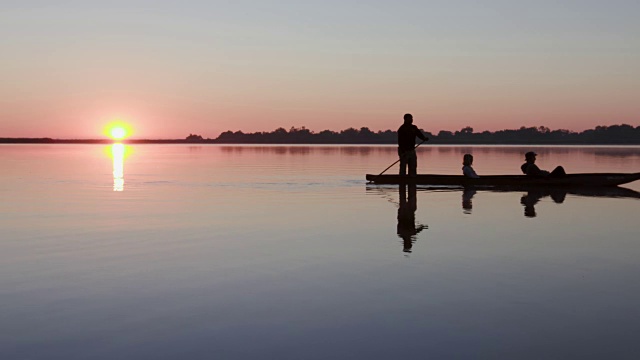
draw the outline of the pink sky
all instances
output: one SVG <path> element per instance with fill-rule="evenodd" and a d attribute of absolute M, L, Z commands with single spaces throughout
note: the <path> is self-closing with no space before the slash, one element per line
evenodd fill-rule
<path fill-rule="evenodd" d="M 542 125 L 579 131 L 601 125 L 621 124 L 640 125 L 640 43 L 636 40 L 640 27 L 631 14 L 640 8 L 627 2 L 616 7 L 593 4 L 559 8 L 546 0 L 529 7 L 490 1 L 482 7 L 460 7 L 444 3 L 423 9 L 410 2 L 362 7 L 355 2 L 343 2 L 340 14 L 323 2 L 275 6 L 265 13 L 257 1 L 255 13 L 234 5 L 198 5 L 188 9 L 166 4 L 152 10 L 136 7 L 135 2 L 116 2 L 108 7 L 97 6 L 30 8 L 10 3 L 0 15 L 0 65 L 3 80 L 0 84 L 0 137 L 101 138 L 105 124 L 117 118 L 132 124 L 134 138 L 185 138 L 190 132 L 213 138 L 225 130 L 252 132 L 304 126 L 314 131 L 367 127 L 375 131 L 398 128 L 405 112 L 414 113 L 415 123 L 426 131 L 457 130 L 468 125 L 479 131 Z"/>

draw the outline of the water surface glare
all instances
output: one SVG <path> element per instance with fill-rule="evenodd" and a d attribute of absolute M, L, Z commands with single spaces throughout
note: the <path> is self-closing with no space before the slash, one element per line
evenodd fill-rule
<path fill-rule="evenodd" d="M 405 358 L 630 359 L 640 357 L 640 227 L 640 180 L 613 191 L 504 191 L 367 185 L 363 175 L 379 173 L 397 158 L 395 146 L 0 145 L 0 359 L 401 359 Z M 535 150 L 542 169 L 563 165 L 568 172 L 640 172 L 640 147 L 571 147 L 429 146 L 419 149 L 419 173 L 460 174 L 463 153 L 472 153 L 477 174 L 518 174 L 524 151 Z"/>

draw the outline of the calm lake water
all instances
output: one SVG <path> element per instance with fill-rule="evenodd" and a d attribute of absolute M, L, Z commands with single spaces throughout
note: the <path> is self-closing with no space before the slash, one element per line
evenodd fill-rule
<path fill-rule="evenodd" d="M 385 187 L 366 185 L 365 173 L 378 173 L 397 159 L 392 146 L 354 146 L 0 145 L 0 359 L 406 359 L 636 359 L 640 357 L 640 181 L 626 185 L 627 191 L 604 192 L 466 191 L 451 189 Z M 549 170 L 560 164 L 569 172 L 640 172 L 640 147 L 420 147 L 418 164 L 420 173 L 460 174 L 462 154 L 474 153 L 477 174 L 518 174 L 525 150 L 536 150 L 540 167 Z"/>

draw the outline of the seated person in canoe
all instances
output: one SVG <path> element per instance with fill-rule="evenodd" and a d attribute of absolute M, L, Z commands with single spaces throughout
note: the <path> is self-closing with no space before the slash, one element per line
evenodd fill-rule
<path fill-rule="evenodd" d="M 472 167 L 473 161 L 473 156 L 470 154 L 465 154 L 463 157 L 463 165 L 462 169 L 463 173 L 464 176 L 470 178 L 479 178 L 479 177 L 476 173 Z"/>
<path fill-rule="evenodd" d="M 566 175 L 566 173 L 562 166 L 558 166 L 551 172 L 545 170 L 541 170 L 535 163 L 537 154 L 531 151 L 525 154 L 525 163 L 520 167 L 523 173 L 529 176 L 546 177 L 546 176 L 557 177 Z"/>

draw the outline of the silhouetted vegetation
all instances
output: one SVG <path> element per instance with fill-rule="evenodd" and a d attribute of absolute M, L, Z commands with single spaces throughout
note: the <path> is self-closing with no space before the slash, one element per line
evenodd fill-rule
<path fill-rule="evenodd" d="M 194 134 L 189 134 L 191 135 L 187 136 L 185 140 L 188 142 L 192 143 L 196 143 L 203 142 L 204 140 L 202 136 Z"/>
<path fill-rule="evenodd" d="M 55 141 L 54 139 L 50 138 L 0 138 L 0 143 L 54 143 Z"/>
<path fill-rule="evenodd" d="M 543 126 L 537 127 L 523 127 L 513 130 L 509 130 L 474 132 L 473 128 L 467 127 L 455 132 L 443 130 L 436 135 L 422 130 L 429 139 L 429 143 L 440 144 L 640 144 L 640 126 L 634 127 L 624 124 L 623 125 L 601 126 L 581 132 L 575 132 L 563 129 L 553 130 Z M 374 132 L 365 127 L 358 129 L 351 128 L 337 132 L 326 130 L 316 133 L 304 127 L 300 128 L 293 127 L 288 131 L 280 127 L 272 132 L 244 133 L 240 131 L 233 132 L 229 130 L 211 141 L 217 143 L 229 143 L 326 144 L 394 144 L 398 141 L 396 131 L 389 130 Z"/>
<path fill-rule="evenodd" d="M 520 145 L 545 144 L 554 145 L 567 144 L 640 145 L 640 126 L 635 127 L 625 124 L 620 125 L 602 126 L 580 132 L 576 132 L 564 129 L 552 130 L 543 126 L 501 130 L 495 132 L 485 131 L 476 133 L 472 127 L 465 127 L 458 131 L 453 131 L 442 130 L 435 134 L 422 130 L 429 139 L 429 144 L 507 144 Z M 338 132 L 329 130 L 324 130 L 316 133 L 304 127 L 299 128 L 292 127 L 288 130 L 279 128 L 271 132 L 244 133 L 240 131 L 228 131 L 221 133 L 216 139 L 204 138 L 200 135 L 192 134 L 183 139 L 132 139 L 121 141 L 125 143 L 211 143 L 234 144 L 244 143 L 249 144 L 397 144 L 397 132 L 392 130 L 378 131 L 373 131 L 366 127 L 358 129 L 350 128 Z M 0 143 L 87 143 L 108 144 L 114 141 L 106 139 L 62 139 L 40 138 L 0 138 Z"/>
<path fill-rule="evenodd" d="M 309 130 L 304 127 L 298 128 L 292 127 L 288 131 L 283 128 L 279 128 L 272 132 L 244 133 L 240 131 L 235 132 L 229 131 L 221 133 L 214 141 L 218 143 L 277 143 L 300 144 L 377 144 L 394 143 L 397 141 L 396 136 L 396 132 L 391 130 L 374 132 L 365 127 L 358 129 L 350 128 L 337 132 L 326 130 L 316 133 Z M 430 136 L 426 132 L 425 136 Z"/>

